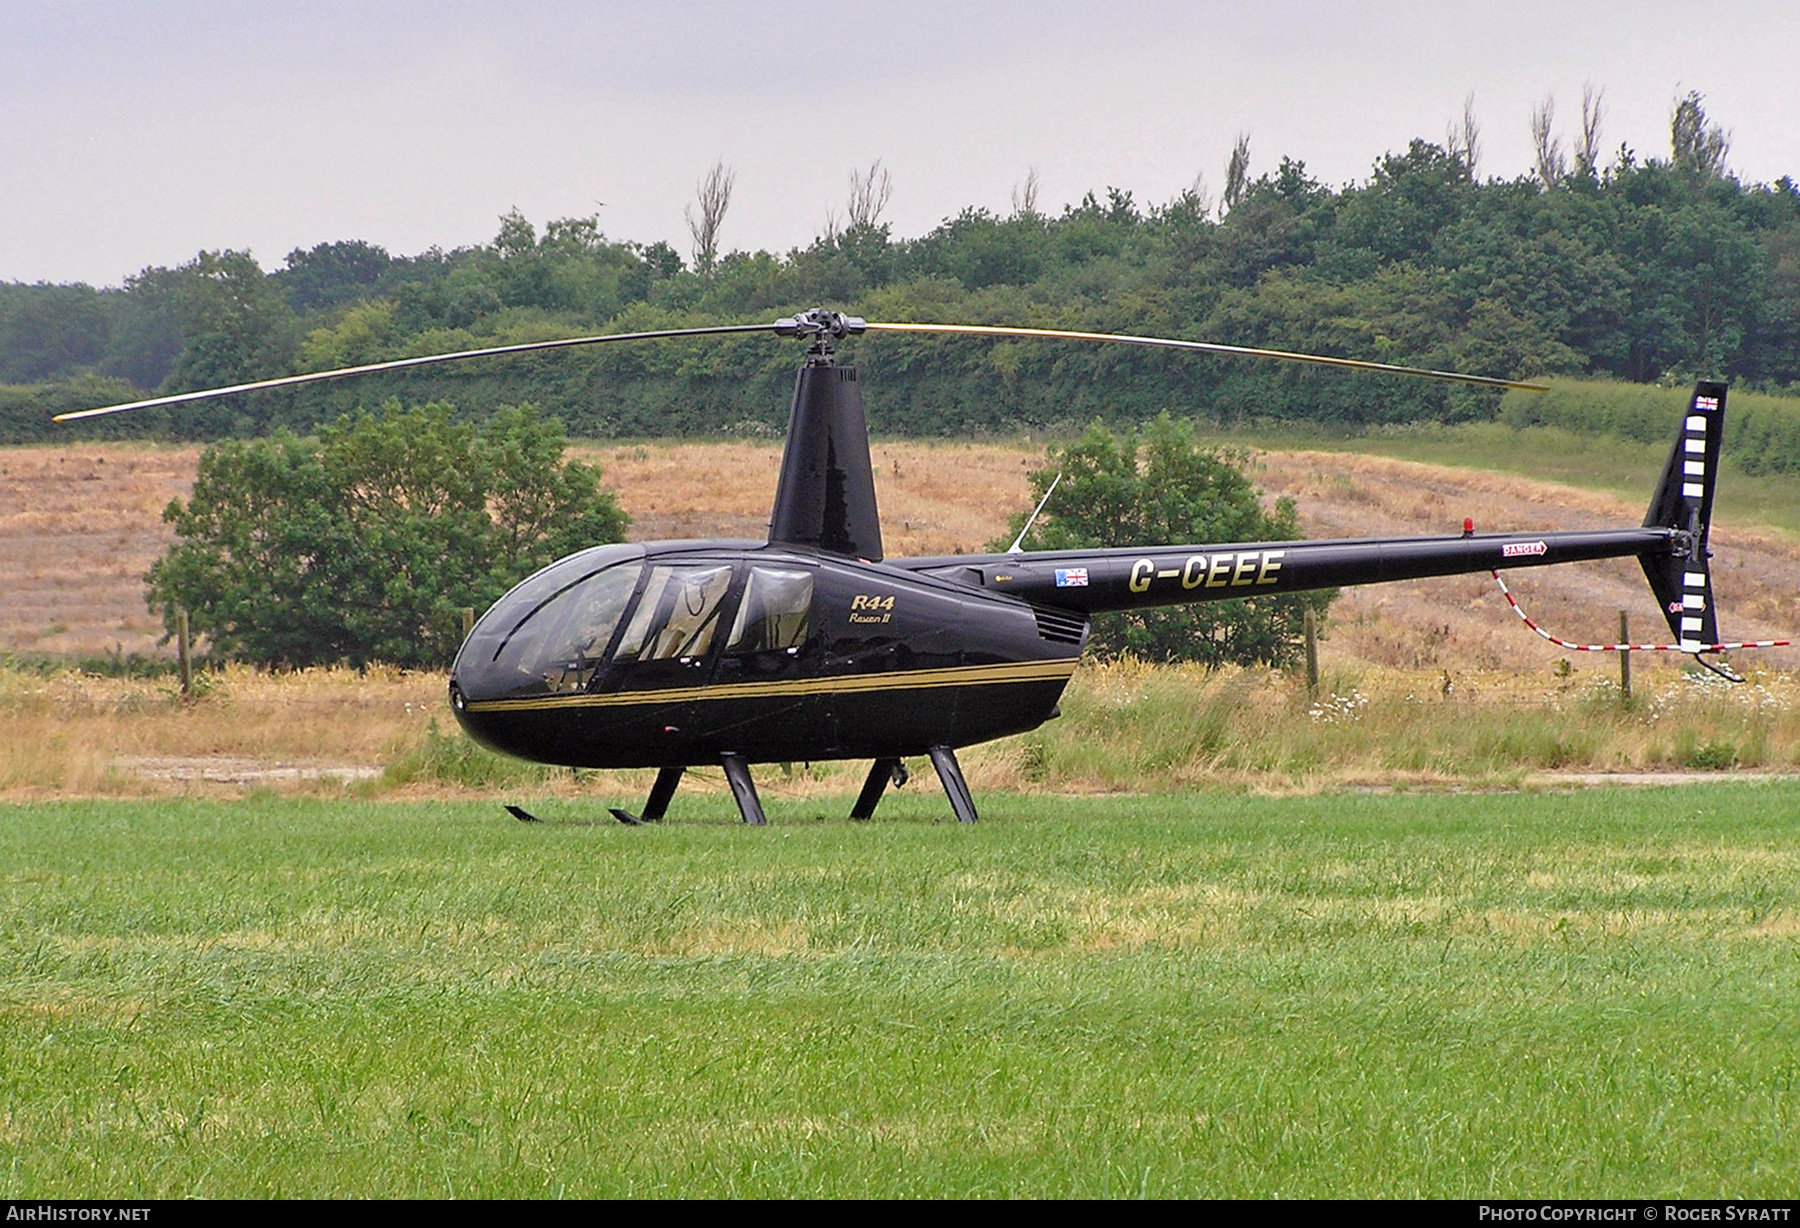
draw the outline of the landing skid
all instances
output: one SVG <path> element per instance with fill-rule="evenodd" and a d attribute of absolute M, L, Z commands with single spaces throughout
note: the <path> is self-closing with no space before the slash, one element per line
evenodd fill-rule
<path fill-rule="evenodd" d="M 860 821 L 871 818 L 889 784 L 902 788 L 911 777 L 899 757 L 881 757 L 873 762 L 849 818 Z M 936 746 L 928 752 L 958 821 L 973 824 L 978 818 L 970 791 L 951 746 Z M 640 815 L 621 808 L 610 808 L 609 812 L 621 825 L 636 826 L 662 821 L 686 768 L 677 766 L 660 769 Z M 768 824 L 747 762 L 740 754 L 726 753 L 719 757 L 744 823 L 755 827 Z M 520 822 L 534 823 L 542 821 L 519 806 L 508 804 L 504 808 Z"/>

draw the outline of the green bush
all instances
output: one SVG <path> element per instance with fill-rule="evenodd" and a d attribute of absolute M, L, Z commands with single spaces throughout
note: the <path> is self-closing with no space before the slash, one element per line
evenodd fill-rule
<path fill-rule="evenodd" d="M 295 666 L 344 661 L 359 667 L 376 661 L 408 667 L 444 667 L 461 641 L 461 608 L 483 609 L 524 576 L 577 549 L 621 539 L 628 520 L 591 466 L 565 461 L 562 428 L 526 407 L 501 409 L 479 427 L 453 422 L 449 405 L 435 404 L 407 410 L 392 401 L 377 413 L 346 417 L 305 440 L 283 430 L 268 438 L 217 443 L 202 456 L 190 501 L 172 500 L 163 517 L 175 527 L 176 541 L 148 573 L 149 599 L 172 629 L 178 608 L 189 610 L 193 631 L 210 639 L 216 653 L 261 664 Z"/>
<path fill-rule="evenodd" d="M 1242 470 L 1242 456 L 1197 444 L 1191 428 L 1163 413 L 1139 432 L 1115 435 L 1096 421 L 1078 443 L 1050 448 L 1047 468 L 1033 473 L 1034 503 L 1061 477 L 1025 543 L 1030 550 L 1292 540 L 1300 537 L 1294 501 L 1283 496 L 1271 511 L 1263 510 L 1257 489 Z M 1337 593 L 1325 590 L 1097 615 L 1089 644 L 1102 657 L 1130 656 L 1156 662 L 1195 661 L 1214 667 L 1226 664 L 1281 664 L 1294 660 L 1302 644 L 1305 610 L 1324 611 Z M 1012 536 L 1023 526 L 1026 513 L 1019 513 L 1009 525 Z M 1010 546 L 1011 536 L 990 546 L 997 551 Z"/>
<path fill-rule="evenodd" d="M 1690 390 L 1684 388 L 1629 384 L 1606 380 L 1552 380 L 1550 393 L 1508 392 L 1501 403 L 1500 420 L 1513 427 L 1552 426 L 1587 434 L 1608 435 L 1645 443 L 1664 443 L 1674 439 L 1676 424 Z M 1750 475 L 1800 472 L 1800 397 L 1732 390 L 1727 401 L 1724 455 Z"/>

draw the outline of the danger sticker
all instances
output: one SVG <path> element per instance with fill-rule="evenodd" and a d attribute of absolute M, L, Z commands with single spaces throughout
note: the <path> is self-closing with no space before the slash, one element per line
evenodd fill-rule
<path fill-rule="evenodd" d="M 1547 553 L 1547 544 L 1542 540 L 1533 542 L 1517 543 L 1508 543 L 1504 545 L 1502 551 L 1503 557 L 1539 556 Z"/>

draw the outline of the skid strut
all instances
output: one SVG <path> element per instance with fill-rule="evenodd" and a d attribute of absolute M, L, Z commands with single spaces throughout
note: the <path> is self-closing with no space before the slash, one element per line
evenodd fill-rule
<path fill-rule="evenodd" d="M 683 766 L 661 768 L 640 816 L 620 808 L 611 808 L 610 812 L 618 821 L 627 825 L 635 825 L 658 822 L 664 817 L 669 803 L 685 771 Z"/>
<path fill-rule="evenodd" d="M 972 824 L 977 821 L 977 814 L 971 795 L 952 748 L 944 744 L 930 749 L 929 755 L 949 799 L 957 819 L 963 823 Z"/>
<path fill-rule="evenodd" d="M 874 761 L 850 816 L 854 820 L 867 820 L 872 816 L 890 780 L 896 788 L 902 787 L 910 777 L 900 759 L 886 756 Z"/>
<path fill-rule="evenodd" d="M 727 752 L 721 755 L 721 762 L 743 819 L 746 824 L 758 826 L 765 825 L 767 821 L 746 762 L 741 755 Z"/>

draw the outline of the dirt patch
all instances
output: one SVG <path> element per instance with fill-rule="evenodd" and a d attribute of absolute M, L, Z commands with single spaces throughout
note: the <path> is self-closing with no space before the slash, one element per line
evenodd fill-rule
<path fill-rule="evenodd" d="M 310 764 L 242 758 L 198 757 L 124 757 L 114 761 L 114 765 L 124 772 L 150 780 L 188 782 L 229 785 L 288 784 L 305 781 L 336 781 L 344 783 L 375 779 L 381 775 L 382 769 L 360 765 Z"/>
<path fill-rule="evenodd" d="M 1532 784 L 1550 787 L 1637 787 L 1682 785 L 1704 783 L 1789 783 L 1800 780 L 1800 776 L 1790 773 L 1754 772 L 1708 772 L 1670 771 L 1666 772 L 1560 772 L 1535 774 L 1528 778 Z"/>

